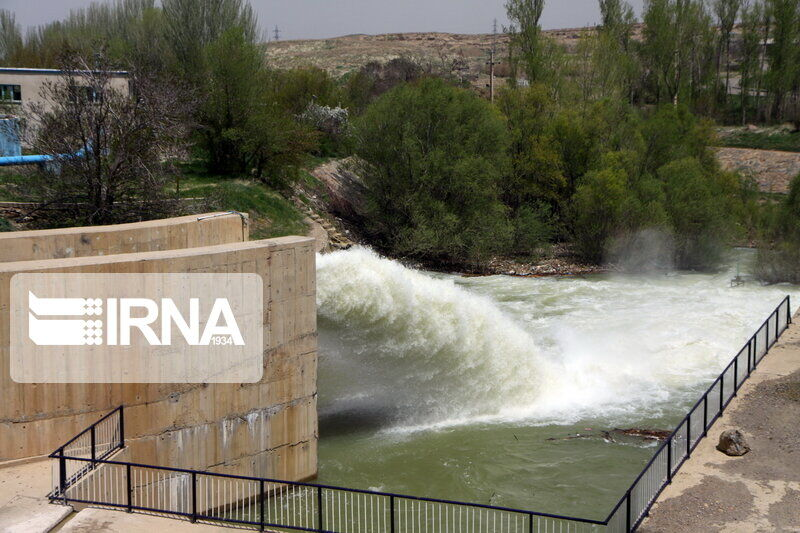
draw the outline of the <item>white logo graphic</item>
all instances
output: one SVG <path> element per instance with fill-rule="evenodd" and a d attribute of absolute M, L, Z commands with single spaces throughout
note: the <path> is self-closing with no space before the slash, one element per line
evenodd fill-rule
<path fill-rule="evenodd" d="M 37 346 L 84 346 L 88 345 L 131 346 L 131 334 L 134 329 L 138 330 L 150 346 L 169 346 L 172 342 L 172 326 L 177 328 L 189 346 L 208 346 L 212 344 L 229 344 L 243 347 L 245 343 L 228 300 L 220 297 L 215 300 L 207 321 L 201 331 L 199 298 L 189 299 L 189 320 L 185 318 L 171 298 L 165 298 L 160 301 L 142 298 L 108 298 L 105 302 L 97 298 L 38 298 L 33 292 L 29 292 L 29 337 Z M 64 318 L 43 320 L 38 317 L 89 317 L 101 315 L 106 308 L 105 320 Z M 160 321 L 160 337 L 151 325 Z M 136 310 L 144 310 L 144 316 L 136 316 Z"/>
<path fill-rule="evenodd" d="M 263 279 L 258 273 L 22 273 L 12 276 L 10 300 L 11 378 L 19 383 L 256 383 L 263 377 L 265 337 L 270 332 L 265 323 Z"/>

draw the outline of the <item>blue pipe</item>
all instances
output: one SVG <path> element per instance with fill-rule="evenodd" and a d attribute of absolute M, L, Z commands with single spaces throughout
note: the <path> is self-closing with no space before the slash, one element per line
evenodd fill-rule
<path fill-rule="evenodd" d="M 57 159 L 55 156 L 47 155 L 30 155 L 26 156 L 12 156 L 0 157 L 0 166 L 28 165 L 43 164 L 55 161 Z M 85 154 L 85 150 L 81 149 L 73 154 L 62 154 L 58 156 L 58 159 L 74 158 L 81 157 Z"/>
<path fill-rule="evenodd" d="M 0 166 L 28 165 L 41 164 L 53 161 L 55 159 L 53 156 L 43 155 L 31 155 L 27 156 L 22 156 L 0 157 Z"/>

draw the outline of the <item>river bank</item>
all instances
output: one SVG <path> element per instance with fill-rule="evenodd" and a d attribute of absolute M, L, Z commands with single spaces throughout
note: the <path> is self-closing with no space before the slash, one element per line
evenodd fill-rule
<path fill-rule="evenodd" d="M 745 384 L 722 418 L 712 429 L 661 496 L 639 530 L 646 533 L 667 532 L 676 533 L 730 531 L 752 532 L 757 531 L 797 531 L 800 527 L 800 457 L 796 452 L 799 435 L 797 421 L 800 417 L 800 325 L 796 320 Z M 715 449 L 721 433 L 733 429 L 742 431 L 752 450 L 742 457 L 728 457 Z"/>

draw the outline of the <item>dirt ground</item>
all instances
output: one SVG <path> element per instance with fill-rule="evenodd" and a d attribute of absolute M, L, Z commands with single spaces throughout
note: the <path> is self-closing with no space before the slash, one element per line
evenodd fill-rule
<path fill-rule="evenodd" d="M 763 361 L 726 412 L 664 492 L 648 518 L 638 530 L 643 533 L 668 532 L 673 533 L 706 532 L 755 532 L 800 531 L 800 323 L 796 317 L 795 323 Z M 715 449 L 720 433 L 728 429 L 740 429 L 753 450 L 743 457 L 730 458 Z"/>

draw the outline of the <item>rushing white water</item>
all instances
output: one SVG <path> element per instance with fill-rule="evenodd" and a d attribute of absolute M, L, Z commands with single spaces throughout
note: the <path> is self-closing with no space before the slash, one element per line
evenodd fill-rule
<path fill-rule="evenodd" d="M 363 248 L 318 257 L 318 299 L 321 339 L 321 404 L 324 414 L 348 413 L 380 420 L 380 426 L 401 430 L 523 420 L 530 424 L 570 424 L 579 420 L 601 418 L 620 423 L 661 416 L 665 410 L 700 396 L 698 391 L 730 361 L 736 350 L 793 287 L 729 287 L 730 273 L 715 276 L 686 274 L 651 277 L 614 276 L 586 279 L 457 278 L 414 271 Z"/>

